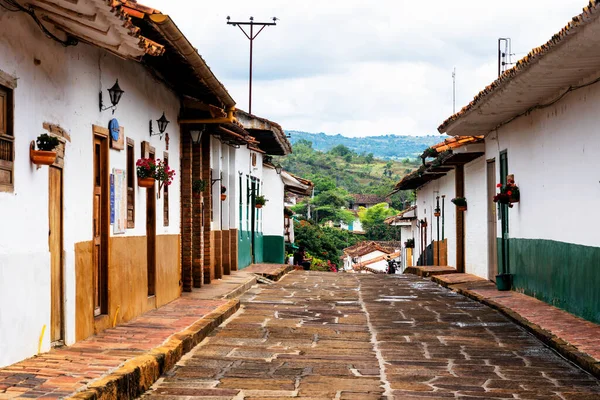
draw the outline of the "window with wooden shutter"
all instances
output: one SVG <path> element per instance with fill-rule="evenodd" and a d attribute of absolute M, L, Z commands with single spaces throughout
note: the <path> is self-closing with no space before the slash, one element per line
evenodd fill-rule
<path fill-rule="evenodd" d="M 13 191 L 14 187 L 14 146 L 13 123 L 12 119 L 13 108 L 12 103 L 13 91 L 5 86 L 0 85 L 0 191 Z"/>
<path fill-rule="evenodd" d="M 168 186 L 165 182 L 165 184 L 163 187 L 164 192 L 163 195 L 163 202 L 164 200 L 163 209 L 163 220 L 164 226 L 169 226 L 169 195 Z M 169 164 L 168 153 L 164 151 L 163 159 L 164 163 L 168 166 Z"/>
<path fill-rule="evenodd" d="M 135 226 L 135 186 L 136 168 L 135 163 L 134 142 L 131 138 L 127 138 L 127 228 L 132 230 Z"/>

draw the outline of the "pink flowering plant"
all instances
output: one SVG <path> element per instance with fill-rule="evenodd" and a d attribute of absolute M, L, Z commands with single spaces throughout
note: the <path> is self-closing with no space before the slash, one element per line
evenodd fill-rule
<path fill-rule="evenodd" d="M 157 166 L 155 160 L 148 158 L 142 158 L 137 160 L 136 164 L 137 174 L 138 178 L 155 178 L 156 170 Z"/>

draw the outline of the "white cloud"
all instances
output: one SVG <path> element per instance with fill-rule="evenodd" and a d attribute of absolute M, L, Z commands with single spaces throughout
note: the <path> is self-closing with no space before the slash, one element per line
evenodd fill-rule
<path fill-rule="evenodd" d="M 268 21 L 274 16 L 280 18 L 277 27 L 267 27 L 255 41 L 254 60 L 253 113 L 279 122 L 287 129 L 343 134 L 349 136 L 377 135 L 390 133 L 419 135 L 436 133 L 437 126 L 452 113 L 452 68 L 457 67 L 457 110 L 468 103 L 476 93 L 496 78 L 497 71 L 496 56 L 497 37 L 512 37 L 514 51 L 521 57 L 533 47 L 541 45 L 562 28 L 586 4 L 579 0 L 505 0 L 500 3 L 466 0 L 424 2 L 413 0 L 362 1 L 354 0 L 318 0 L 292 1 L 270 0 L 231 0 L 224 2 L 207 2 L 179 0 L 141 0 L 145 4 L 170 15 L 202 55 L 242 108 L 248 109 L 248 41 L 237 28 L 226 25 L 226 16 L 245 22 L 252 15 L 256 21 Z"/>

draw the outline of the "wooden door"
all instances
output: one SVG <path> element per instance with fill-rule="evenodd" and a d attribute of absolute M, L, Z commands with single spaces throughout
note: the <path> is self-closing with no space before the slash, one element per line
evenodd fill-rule
<path fill-rule="evenodd" d="M 495 282 L 498 271 L 498 260 L 497 237 L 497 205 L 493 201 L 496 191 L 496 167 L 495 160 L 490 160 L 487 164 L 487 190 L 488 214 L 487 212 L 488 220 L 488 273 L 489 279 Z"/>
<path fill-rule="evenodd" d="M 51 258 L 51 325 L 50 330 L 51 342 L 54 344 L 60 344 L 63 340 L 63 306 L 64 302 L 63 285 L 63 228 L 62 169 L 54 167 L 49 167 L 49 247 Z"/>
<path fill-rule="evenodd" d="M 154 187 L 146 189 L 146 225 L 147 247 L 147 280 L 148 278 L 147 286 L 148 290 L 147 292 L 148 296 L 154 296 L 156 293 L 156 196 Z M 155 159 L 155 154 L 151 149 L 149 153 L 149 158 Z"/>
<path fill-rule="evenodd" d="M 94 136 L 94 187 L 93 210 L 93 239 L 94 247 L 93 251 L 94 265 L 93 277 L 94 281 L 94 315 L 96 316 L 107 313 L 108 307 L 108 245 L 109 225 L 110 221 L 109 217 L 108 196 L 108 178 L 107 171 L 108 156 L 107 138 L 100 136 Z"/>

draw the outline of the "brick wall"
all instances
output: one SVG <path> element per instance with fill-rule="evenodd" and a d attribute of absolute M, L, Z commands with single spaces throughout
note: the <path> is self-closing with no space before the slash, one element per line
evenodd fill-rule
<path fill-rule="evenodd" d="M 203 251 L 202 258 L 204 268 L 202 272 L 204 283 L 210 283 L 214 276 L 214 266 L 212 258 L 213 254 L 212 250 L 213 242 L 210 229 L 211 225 L 211 217 L 212 205 L 211 194 L 213 187 L 211 180 L 210 155 L 210 134 L 204 134 L 202 138 L 201 155 L 202 177 L 207 183 L 205 193 L 203 212 L 203 219 L 204 223 L 202 231 L 203 233 Z M 220 191 L 216 193 L 220 195 Z"/>
<path fill-rule="evenodd" d="M 192 267 L 193 271 L 193 287 L 200 288 L 204 284 L 203 271 L 204 267 L 203 256 L 203 248 L 202 203 L 206 190 L 205 188 L 205 193 L 199 196 L 197 195 L 193 197 L 193 203 L 192 208 L 193 218 L 192 227 L 193 231 L 192 242 L 192 257 L 193 263 Z M 192 170 L 193 179 L 199 179 L 202 175 L 202 149 L 200 144 L 193 145 L 193 155 L 191 168 Z"/>
<path fill-rule="evenodd" d="M 182 291 L 190 292 L 192 288 L 192 217 L 192 146 L 190 137 L 186 130 L 181 130 L 181 164 L 180 166 L 181 176 L 181 253 L 182 275 L 181 279 Z"/>
<path fill-rule="evenodd" d="M 231 271 L 231 260 L 230 237 L 230 230 L 222 230 L 222 266 L 224 275 L 230 275 Z"/>

